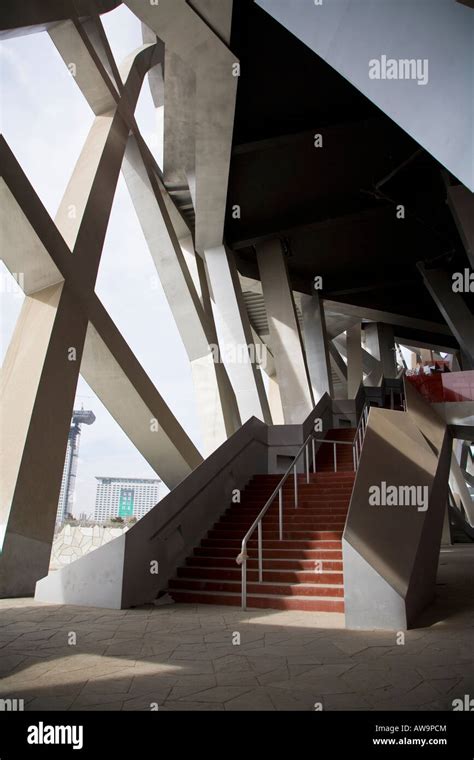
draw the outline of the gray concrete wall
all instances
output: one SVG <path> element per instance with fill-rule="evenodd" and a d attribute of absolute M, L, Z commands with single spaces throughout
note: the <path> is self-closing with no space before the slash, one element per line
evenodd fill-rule
<path fill-rule="evenodd" d="M 53 572 L 36 582 L 35 600 L 57 604 L 70 604 L 117 609 L 121 608 L 126 533 L 60 570 Z"/>
<path fill-rule="evenodd" d="M 143 518 L 127 533 L 122 595 L 122 608 L 152 601 L 160 591 L 164 590 L 177 568 L 194 549 L 212 526 L 230 505 L 234 489 L 243 490 L 250 479 L 254 474 L 267 472 L 268 464 L 266 426 L 253 417 L 233 436 L 218 449 L 155 508 Z M 158 575 L 150 573 L 150 564 L 153 560 L 159 563 Z"/>
<path fill-rule="evenodd" d="M 419 613 L 433 598 L 440 545 L 447 499 L 451 438 L 444 423 L 418 393 L 409 388 L 407 395 L 408 412 L 400 412 L 375 408 L 370 409 L 367 429 L 343 538 L 346 614 L 346 625 L 350 628 L 404 629 L 411 626 Z M 415 505 L 374 505 L 369 502 L 370 488 L 383 482 L 389 485 L 427 488 L 427 510 L 420 509 Z"/>
<path fill-rule="evenodd" d="M 463 401 L 461 402 L 443 402 L 431 404 L 434 409 L 445 421 L 449 425 L 474 426 L 474 401 Z"/>

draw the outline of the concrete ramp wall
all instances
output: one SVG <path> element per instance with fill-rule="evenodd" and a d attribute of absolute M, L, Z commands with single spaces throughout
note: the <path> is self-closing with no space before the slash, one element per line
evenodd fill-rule
<path fill-rule="evenodd" d="M 446 425 L 414 389 L 407 387 L 407 413 L 375 408 L 370 411 L 365 439 L 343 538 L 346 620 L 347 628 L 375 628 L 399 630 L 410 628 L 419 613 L 434 597 L 440 545 L 447 500 L 452 441 Z"/>

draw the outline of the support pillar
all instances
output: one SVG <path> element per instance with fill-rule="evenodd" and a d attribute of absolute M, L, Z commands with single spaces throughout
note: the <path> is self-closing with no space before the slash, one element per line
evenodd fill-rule
<path fill-rule="evenodd" d="M 205 313 L 192 279 L 163 198 L 164 188 L 159 186 L 157 178 L 144 161 L 135 137 L 129 137 L 124 162 L 122 168 L 129 192 L 159 277 L 189 358 L 206 452 L 211 453 L 234 432 L 229 411 L 224 408 L 226 403 L 217 368 L 219 359 L 213 346 L 215 334 L 209 316 Z"/>
<path fill-rule="evenodd" d="M 395 353 L 395 344 L 393 327 L 389 324 L 378 322 L 366 324 L 365 329 L 366 347 L 368 352 L 376 359 L 380 362 L 382 375 L 386 378 L 396 378 L 397 374 L 397 367 Z"/>
<path fill-rule="evenodd" d="M 205 251 L 205 258 L 214 301 L 220 318 L 216 325 L 222 356 L 235 392 L 242 423 L 254 416 L 271 425 L 271 417 L 262 377 L 256 358 L 256 352 L 250 325 L 241 290 L 237 271 L 233 257 L 222 245 Z M 265 362 L 265 355 L 261 359 Z"/>
<path fill-rule="evenodd" d="M 333 339 L 329 344 L 329 352 L 333 363 L 332 365 L 335 371 L 340 383 L 344 385 L 347 383 L 347 367 L 344 361 L 338 346 Z"/>
<path fill-rule="evenodd" d="M 273 239 L 257 246 L 257 257 L 271 337 L 271 345 L 274 357 L 281 397 L 285 423 L 290 424 L 300 424 L 312 410 L 314 405 L 310 381 L 294 301 L 283 251 L 279 239 Z"/>
<path fill-rule="evenodd" d="M 363 378 L 362 356 L 361 335 L 361 323 L 351 326 L 347 331 L 347 389 L 348 399 L 354 399 L 356 396 Z"/>
<path fill-rule="evenodd" d="M 453 292 L 451 279 L 448 273 L 439 269 L 426 269 L 423 263 L 419 262 L 417 266 L 423 277 L 424 283 L 436 304 L 439 310 L 459 344 L 466 369 L 474 369 L 474 317 L 465 302 L 462 294 Z"/>
<path fill-rule="evenodd" d="M 61 283 L 26 297 L 2 369 L 1 396 L 2 400 L 0 445 L 2 464 L 0 483 L 0 597 L 30 596 L 37 580 L 48 573 L 49 561 L 68 434 L 88 319 L 79 312 L 71 290 Z"/>
<path fill-rule="evenodd" d="M 328 393 L 331 398 L 333 397 L 333 390 L 328 343 L 323 305 L 318 293 L 310 295 L 302 295 L 303 326 L 305 342 L 305 347 L 309 373 L 313 392 L 314 402 L 318 403 L 324 393 Z"/>
<path fill-rule="evenodd" d="M 26 298 L 2 371 L 1 444 L 3 451 L 0 484 L 0 596 L 32 595 L 36 581 L 47 573 L 74 397 L 88 323 L 94 321 L 91 313 L 98 301 L 94 289 L 116 185 L 131 124 L 131 118 L 145 73 L 157 63 L 156 45 L 140 49 L 128 59 L 124 82 L 116 107 L 97 117 L 93 124 L 64 195 L 53 224 L 5 141 L 0 139 L 3 179 L 0 184 L 5 263 L 10 271 L 24 273 Z M 173 439 L 168 447 L 168 459 L 173 456 L 179 443 L 186 443 L 196 465 L 201 457 L 167 409 L 166 431 L 172 427 Z M 100 102 L 97 107 L 103 109 L 102 95 L 97 93 Z M 182 467 L 180 481 L 189 470 Z M 94 85 L 81 77 L 84 86 Z"/>

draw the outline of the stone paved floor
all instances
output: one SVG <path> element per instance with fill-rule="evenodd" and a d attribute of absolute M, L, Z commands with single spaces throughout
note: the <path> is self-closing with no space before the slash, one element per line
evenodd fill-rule
<path fill-rule="evenodd" d="M 39 604 L 30 599 L 0 600 L 0 697 L 24 698 L 26 710 L 149 710 L 154 702 L 160 710 L 314 710 L 317 702 L 327 710 L 395 710 L 406 709 L 451 710 L 453 699 L 474 694 L 474 545 L 458 545 L 441 553 L 436 603 L 425 614 L 416 629 L 407 631 L 405 645 L 396 645 L 397 632 L 345 631 L 342 614 L 253 611 L 242 612 L 236 608 L 188 605 L 173 605 L 117 611 Z M 67 643 L 73 633 L 77 644 Z"/>

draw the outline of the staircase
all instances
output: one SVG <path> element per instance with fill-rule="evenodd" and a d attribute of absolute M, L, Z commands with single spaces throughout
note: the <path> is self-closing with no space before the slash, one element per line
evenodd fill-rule
<path fill-rule="evenodd" d="M 298 476 L 298 509 L 294 508 L 294 480 L 290 477 L 283 488 L 283 540 L 279 540 L 278 499 L 270 507 L 263 521 L 263 583 L 258 583 L 257 537 L 250 539 L 247 566 L 247 607 L 336 612 L 344 612 L 344 597 L 342 555 L 342 537 L 355 475 L 353 470 L 352 445 L 336 444 L 337 472 L 333 468 L 333 444 L 321 445 L 316 458 L 316 473 L 311 473 L 309 485 L 304 474 Z M 241 569 L 236 563 L 243 537 L 282 478 L 276 475 L 255 475 L 241 494 L 241 502 L 230 506 L 170 582 L 169 593 L 176 602 L 238 606 L 241 602 Z M 326 432 L 329 440 L 352 441 L 356 430 L 343 428 Z"/>
<path fill-rule="evenodd" d="M 354 469 L 353 454 L 352 446 L 348 444 L 353 442 L 355 434 L 355 429 L 351 428 L 336 428 L 328 431 L 325 437 L 330 441 L 339 441 L 348 443 L 336 443 L 336 461 L 337 473 L 342 472 L 349 472 L 353 473 Z M 322 444 L 318 452 L 316 462 L 316 468 L 317 472 L 334 472 L 334 445 L 330 443 Z"/>

